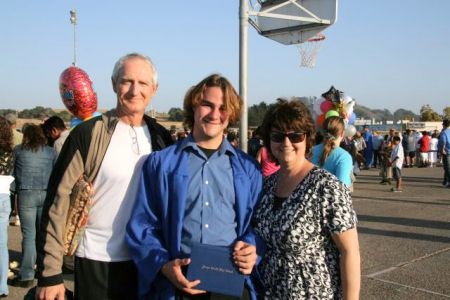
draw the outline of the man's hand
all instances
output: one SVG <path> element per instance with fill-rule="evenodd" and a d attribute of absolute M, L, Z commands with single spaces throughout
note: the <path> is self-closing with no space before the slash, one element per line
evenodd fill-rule
<path fill-rule="evenodd" d="M 250 274 L 253 268 L 256 263 L 257 258 L 256 247 L 250 244 L 248 244 L 242 241 L 237 241 L 234 247 L 233 258 L 234 262 L 238 267 L 240 272 L 244 274 Z"/>
<path fill-rule="evenodd" d="M 64 300 L 65 294 L 65 289 L 64 284 L 60 284 L 53 286 L 41 287 L 37 287 L 35 294 L 35 300 Z"/>
<path fill-rule="evenodd" d="M 200 285 L 200 280 L 190 281 L 189 282 L 182 272 L 181 267 L 190 264 L 191 260 L 189 259 L 176 259 L 171 261 L 170 261 L 164 265 L 161 269 L 161 271 L 169 280 L 176 288 L 184 292 L 192 295 L 206 293 L 206 291 L 202 290 L 194 289 L 199 283 Z"/>

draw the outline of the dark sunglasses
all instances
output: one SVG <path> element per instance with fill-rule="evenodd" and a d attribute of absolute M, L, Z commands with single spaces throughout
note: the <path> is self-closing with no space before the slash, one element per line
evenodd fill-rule
<path fill-rule="evenodd" d="M 293 132 L 289 133 L 277 132 L 273 132 L 271 133 L 270 134 L 270 140 L 273 142 L 278 143 L 282 143 L 285 139 L 287 136 L 291 143 L 299 143 L 304 141 L 306 134 L 302 132 Z"/>

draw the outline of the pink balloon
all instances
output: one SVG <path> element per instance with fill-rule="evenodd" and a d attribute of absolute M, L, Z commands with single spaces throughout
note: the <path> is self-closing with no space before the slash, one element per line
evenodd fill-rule
<path fill-rule="evenodd" d="M 59 80 L 59 88 L 61 97 L 64 104 L 73 115 L 82 120 L 91 117 L 93 113 L 97 110 L 97 96 L 93 88 L 92 83 L 87 73 L 78 67 L 72 66 L 63 71 Z"/>
<path fill-rule="evenodd" d="M 329 110 L 333 108 L 333 103 L 331 101 L 325 100 L 327 101 L 323 101 L 320 106 L 321 111 L 324 113 L 328 112 Z"/>

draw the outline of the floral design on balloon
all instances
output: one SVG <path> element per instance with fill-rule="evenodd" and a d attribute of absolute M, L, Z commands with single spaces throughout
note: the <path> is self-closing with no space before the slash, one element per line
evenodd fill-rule
<path fill-rule="evenodd" d="M 62 100 L 67 109 L 76 117 L 82 120 L 85 120 L 91 118 L 97 109 L 97 96 L 93 88 L 93 84 L 88 75 L 84 70 L 75 66 L 71 66 L 63 71 L 59 79 L 59 89 Z"/>

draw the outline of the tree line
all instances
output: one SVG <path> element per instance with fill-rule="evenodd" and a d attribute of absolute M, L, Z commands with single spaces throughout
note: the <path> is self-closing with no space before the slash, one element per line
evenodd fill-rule
<path fill-rule="evenodd" d="M 370 119 L 374 119 L 378 121 L 386 121 L 391 120 L 396 121 L 400 120 L 419 121 L 440 121 L 446 118 L 450 120 L 450 106 L 445 108 L 441 115 L 432 109 L 430 105 L 423 105 L 418 116 L 413 111 L 401 108 L 393 112 L 393 113 L 387 109 L 382 110 L 380 109 L 371 109 L 361 105 L 355 104 L 354 111 L 358 118 Z M 252 127 L 258 126 L 261 124 L 265 114 L 271 105 L 261 101 L 259 104 L 254 104 L 248 108 L 248 125 Z M 181 108 L 171 108 L 168 113 L 170 121 L 183 121 L 183 112 Z M 316 100 L 315 97 L 296 97 L 292 98 L 302 101 L 307 105 Z"/>
<path fill-rule="evenodd" d="M 4 116 L 11 113 L 17 115 L 18 118 L 25 119 L 38 119 L 42 120 L 47 118 L 51 116 L 58 116 L 66 122 L 70 122 L 73 116 L 66 110 L 64 110 L 57 112 L 50 108 L 46 108 L 41 106 L 38 106 L 32 109 L 25 109 L 20 111 L 9 109 L 0 109 L 0 116 Z"/>
<path fill-rule="evenodd" d="M 429 104 L 422 105 L 419 116 L 410 110 L 402 109 L 398 109 L 392 113 L 387 109 L 373 109 L 360 105 L 356 104 L 354 110 L 354 111 L 358 118 L 373 119 L 384 121 L 391 120 L 398 121 L 396 120 L 433 121 L 440 121 L 446 118 L 450 119 L 450 106 L 444 108 L 442 114 L 437 113 Z M 18 118 L 29 119 L 41 119 L 41 120 L 54 115 L 61 117 L 65 122 L 70 122 L 73 116 L 66 110 L 59 111 L 57 112 L 50 108 L 46 108 L 41 106 L 38 106 L 32 109 L 26 109 L 19 111 L 8 109 L 0 109 L 0 115 L 4 116 L 10 113 L 16 114 Z M 268 104 L 265 102 L 261 102 L 258 104 L 254 104 L 248 108 L 248 125 L 252 127 L 259 126 L 262 122 L 264 115 L 272 104 Z M 183 109 L 172 107 L 168 112 L 169 120 L 172 121 L 183 121 Z M 295 97 L 292 99 L 297 99 L 308 104 L 316 100 L 315 97 Z"/>

